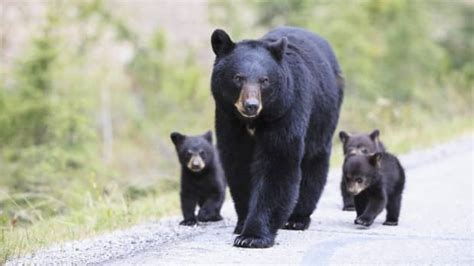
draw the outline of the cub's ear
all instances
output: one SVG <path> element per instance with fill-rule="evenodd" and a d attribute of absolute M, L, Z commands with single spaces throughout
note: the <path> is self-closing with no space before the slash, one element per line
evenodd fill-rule
<path fill-rule="evenodd" d="M 213 51 L 214 52 L 216 56 L 222 56 L 229 53 L 234 49 L 235 45 L 235 44 L 224 30 L 218 29 L 216 29 L 212 34 L 211 39 L 211 43 Z"/>
<path fill-rule="evenodd" d="M 208 142 L 212 144 L 212 131 L 210 130 L 206 132 L 203 136 Z"/>
<path fill-rule="evenodd" d="M 186 136 L 177 132 L 172 132 L 174 133 L 171 133 L 170 137 L 173 143 L 177 146 L 181 144 L 184 140 Z"/>
<path fill-rule="evenodd" d="M 377 129 L 374 130 L 374 131 L 369 134 L 371 135 L 369 135 L 372 140 L 373 141 L 374 141 L 378 140 L 380 133 L 381 132 Z"/>
<path fill-rule="evenodd" d="M 268 44 L 268 49 L 274 57 L 276 60 L 281 61 L 283 57 L 286 50 L 288 44 L 288 40 L 286 37 L 282 37 L 282 38 L 276 41 L 272 42 Z"/>
<path fill-rule="evenodd" d="M 350 136 L 347 132 L 343 131 L 340 131 L 339 136 L 340 139 L 343 144 L 347 142 L 347 141 L 350 137 Z"/>
<path fill-rule="evenodd" d="M 379 152 L 369 155 L 369 162 L 371 165 L 375 167 L 379 167 L 380 166 L 380 162 L 382 157 L 382 154 Z"/>

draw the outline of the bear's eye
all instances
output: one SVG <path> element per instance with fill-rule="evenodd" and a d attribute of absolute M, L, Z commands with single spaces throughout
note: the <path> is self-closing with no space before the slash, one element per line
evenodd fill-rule
<path fill-rule="evenodd" d="M 233 78 L 234 82 L 239 83 L 241 83 L 244 79 L 243 75 L 239 74 L 236 74 Z"/>
<path fill-rule="evenodd" d="M 348 147 L 347 149 L 347 153 L 350 154 L 357 154 L 357 149 L 352 147 Z"/>
<path fill-rule="evenodd" d="M 366 148 L 362 148 L 361 151 L 362 153 L 367 154 L 368 154 L 368 150 Z"/>
<path fill-rule="evenodd" d="M 190 150 L 186 150 L 186 155 L 191 156 L 192 155 L 192 151 Z"/>
<path fill-rule="evenodd" d="M 268 77 L 264 77 L 260 79 L 260 84 L 261 82 L 262 86 L 268 86 L 270 82 L 269 83 L 269 79 Z"/>
<path fill-rule="evenodd" d="M 204 151 L 201 150 L 199 153 L 200 156 L 202 157 L 204 155 Z"/>
<path fill-rule="evenodd" d="M 357 179 L 356 177 L 356 182 L 358 183 L 362 183 L 363 179 L 362 181 L 362 178 L 358 177 Z"/>

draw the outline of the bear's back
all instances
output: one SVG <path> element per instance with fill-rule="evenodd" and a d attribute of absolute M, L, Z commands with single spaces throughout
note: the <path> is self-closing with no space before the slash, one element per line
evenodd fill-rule
<path fill-rule="evenodd" d="M 396 193 L 396 194 L 400 193 L 403 189 L 405 181 L 405 177 L 404 170 L 399 161 L 397 157 L 387 152 L 383 152 L 381 162 L 381 173 L 384 179 L 384 181 L 388 194 Z"/>
<path fill-rule="evenodd" d="M 295 52 L 300 53 L 300 56 L 313 62 L 323 63 L 321 61 L 329 63 L 331 67 L 336 73 L 340 72 L 338 63 L 331 47 L 327 41 L 322 37 L 312 32 L 301 28 L 284 26 L 285 27 L 279 27 L 272 30 L 262 37 L 261 41 L 274 41 L 284 37 L 288 39 L 290 44 L 289 48 L 295 50 Z"/>

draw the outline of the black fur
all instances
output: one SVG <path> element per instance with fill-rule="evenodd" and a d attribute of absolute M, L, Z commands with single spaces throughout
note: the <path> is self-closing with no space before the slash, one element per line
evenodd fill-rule
<path fill-rule="evenodd" d="M 216 105 L 216 131 L 218 146 L 238 217 L 238 221 L 234 232 L 241 235 L 235 239 L 234 245 L 240 247 L 263 248 L 272 246 L 278 229 L 304 230 L 310 225 L 310 216 L 314 210 L 325 185 L 331 150 L 331 140 L 338 121 L 339 112 L 343 97 L 343 81 L 340 68 L 329 44 L 322 38 L 306 30 L 283 26 L 272 31 L 259 40 L 250 40 L 234 43 L 224 31 L 216 29 L 211 38 L 216 57 L 212 77 L 211 86 Z M 259 85 L 263 109 L 256 118 L 243 117 L 234 105 L 239 97 L 243 84 Z"/>
<path fill-rule="evenodd" d="M 203 135 L 197 136 L 186 136 L 176 132 L 171 134 L 171 138 L 176 148 L 177 153 L 181 166 L 181 189 L 180 193 L 181 203 L 181 207 L 184 219 L 179 224 L 191 226 L 200 221 L 204 222 L 209 221 L 217 221 L 222 220 L 220 212 L 225 196 L 225 190 L 226 184 L 224 174 L 220 162 L 218 154 L 212 144 L 212 132 L 209 131 Z M 188 167 L 188 163 L 193 155 L 199 155 L 204 163 L 204 167 L 198 171 L 194 171 Z M 197 217 L 195 215 L 196 204 L 200 207 Z"/>
<path fill-rule="evenodd" d="M 345 157 L 351 154 L 371 154 L 377 152 L 382 152 L 386 151 L 384 145 L 380 140 L 380 132 L 377 128 L 368 134 L 350 134 L 340 130 L 339 137 L 343 145 L 343 152 Z M 345 183 L 344 178 L 341 178 L 340 187 L 342 197 L 343 201 L 343 211 L 354 211 L 355 209 L 354 200 L 352 195 L 347 192 Z"/>
<path fill-rule="evenodd" d="M 378 214 L 386 207 L 387 213 L 386 220 L 383 225 L 397 225 L 399 217 L 401 202 L 405 181 L 405 175 L 404 170 L 399 161 L 394 155 L 386 152 L 381 152 L 370 155 L 361 155 L 359 154 L 346 156 L 343 168 L 343 173 L 348 191 L 352 188 L 359 186 L 358 194 L 354 196 L 355 207 L 357 215 L 355 223 L 364 226 L 370 226 Z"/>

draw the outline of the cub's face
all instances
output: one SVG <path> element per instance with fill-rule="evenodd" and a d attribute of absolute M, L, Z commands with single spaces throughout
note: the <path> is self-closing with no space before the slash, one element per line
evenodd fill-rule
<path fill-rule="evenodd" d="M 339 137 L 343 145 L 343 151 L 345 156 L 349 155 L 360 154 L 366 155 L 371 154 L 377 152 L 383 151 L 383 147 L 379 139 L 380 132 L 376 128 L 372 133 L 368 134 L 350 134 L 343 131 L 339 132 Z"/>
<path fill-rule="evenodd" d="M 343 177 L 345 181 L 347 192 L 353 195 L 357 195 L 369 187 L 375 180 L 375 174 L 379 165 L 380 153 L 376 153 L 371 155 L 363 155 L 359 154 L 349 155 L 345 158 L 343 168 Z"/>
<path fill-rule="evenodd" d="M 283 38 L 272 43 L 267 43 L 259 41 L 245 41 L 235 44 L 223 30 L 215 30 L 211 38 L 212 48 L 216 56 L 212 80 L 213 96 L 221 103 L 225 105 L 227 109 L 232 110 L 241 118 L 245 120 L 252 120 L 258 117 L 268 109 L 267 106 L 272 102 L 278 91 L 284 84 L 285 80 L 280 63 L 287 45 L 287 39 Z"/>
<path fill-rule="evenodd" d="M 175 146 L 178 156 L 181 165 L 185 167 L 191 171 L 197 173 L 202 171 L 212 163 L 214 154 L 214 149 L 212 143 L 212 133 L 213 132 L 209 131 L 203 135 L 197 136 L 186 136 L 182 134 L 175 132 L 171 134 L 171 138 Z"/>

